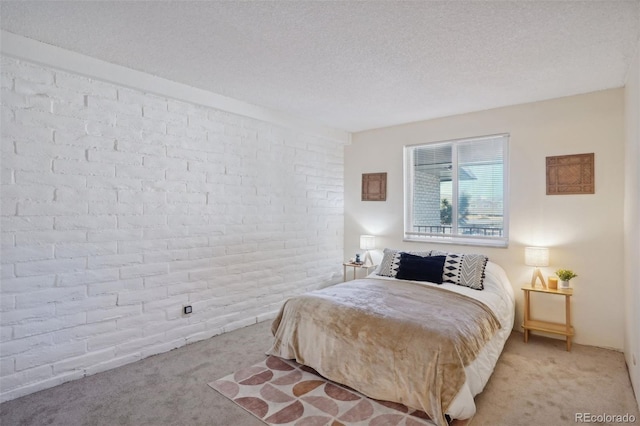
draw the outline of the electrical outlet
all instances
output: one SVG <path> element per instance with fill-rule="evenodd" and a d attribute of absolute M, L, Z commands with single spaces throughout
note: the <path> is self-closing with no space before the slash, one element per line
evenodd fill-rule
<path fill-rule="evenodd" d="M 187 305 L 183 307 L 183 313 L 184 315 L 188 315 L 192 313 L 193 311 L 192 307 L 191 305 Z"/>

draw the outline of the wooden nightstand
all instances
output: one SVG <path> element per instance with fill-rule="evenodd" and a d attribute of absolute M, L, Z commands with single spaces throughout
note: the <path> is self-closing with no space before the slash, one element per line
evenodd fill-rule
<path fill-rule="evenodd" d="M 567 351 L 571 351 L 571 340 L 574 333 L 574 329 L 571 323 L 570 299 L 573 294 L 573 289 L 552 289 L 537 287 L 526 286 L 521 288 L 524 292 L 524 318 L 522 326 L 524 330 L 524 342 L 527 343 L 530 331 L 538 331 L 566 336 Z M 565 308 L 566 318 L 565 323 L 557 323 L 531 319 L 530 296 L 530 292 L 536 292 L 554 295 L 560 295 L 565 297 Z"/>
<path fill-rule="evenodd" d="M 366 275 L 370 274 L 369 273 L 369 269 L 371 269 L 377 267 L 377 265 L 374 265 L 366 266 L 363 264 L 358 264 L 347 262 L 343 264 L 343 278 L 346 283 L 347 279 L 347 267 L 349 267 L 353 268 L 353 279 L 356 279 L 356 273 L 358 269 L 365 269 L 366 271 Z"/>

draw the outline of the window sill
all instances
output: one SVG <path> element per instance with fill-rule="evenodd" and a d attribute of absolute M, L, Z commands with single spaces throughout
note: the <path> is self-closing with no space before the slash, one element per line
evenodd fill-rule
<path fill-rule="evenodd" d="M 418 236 L 405 236 L 402 241 L 409 242 L 436 243 L 441 244 L 448 244 L 485 247 L 508 248 L 508 239 L 483 239 L 479 238 L 451 237 L 442 237 L 426 236 L 422 237 Z"/>

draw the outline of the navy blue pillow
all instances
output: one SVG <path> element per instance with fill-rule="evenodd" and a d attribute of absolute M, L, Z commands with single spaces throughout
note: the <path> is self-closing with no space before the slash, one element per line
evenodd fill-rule
<path fill-rule="evenodd" d="M 438 284 L 443 284 L 443 273 L 446 256 L 437 256 L 423 257 L 414 255 L 407 253 L 401 253 L 401 258 L 396 277 L 398 279 L 420 281 L 426 281 Z"/>

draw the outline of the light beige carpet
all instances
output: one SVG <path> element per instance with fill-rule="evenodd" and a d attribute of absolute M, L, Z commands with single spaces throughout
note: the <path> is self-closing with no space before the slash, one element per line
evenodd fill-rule
<path fill-rule="evenodd" d="M 640 419 L 623 354 L 612 350 L 573 344 L 571 352 L 567 352 L 565 341 L 532 335 L 528 344 L 523 344 L 523 333 L 513 332 L 507 342 L 493 374 L 483 392 L 476 397 L 477 412 L 471 426 L 488 425 L 576 425 L 576 414 L 584 413 L 599 414 L 622 414 L 629 413 L 635 416 L 636 424 L 640 424 Z"/>
<path fill-rule="evenodd" d="M 1 426 L 26 425 L 155 425 L 264 426 L 264 423 L 209 387 L 208 383 L 265 359 L 264 353 L 271 343 L 270 322 L 264 322 L 142 360 L 138 362 L 29 395 L 0 405 L 0 422 Z M 477 410 L 471 426 L 503 426 L 574 425 L 575 412 L 619 414 L 630 413 L 636 417 L 636 424 L 640 424 L 640 416 L 631 388 L 623 356 L 618 352 L 575 344 L 571 353 L 565 352 L 563 341 L 532 336 L 528 344 L 522 343 L 522 333 L 513 332 L 493 374 L 483 393 L 476 398 Z"/>

